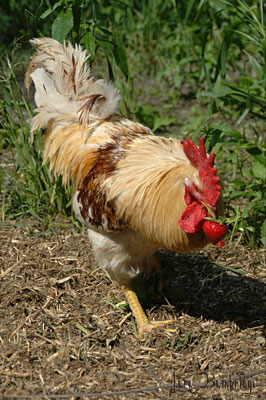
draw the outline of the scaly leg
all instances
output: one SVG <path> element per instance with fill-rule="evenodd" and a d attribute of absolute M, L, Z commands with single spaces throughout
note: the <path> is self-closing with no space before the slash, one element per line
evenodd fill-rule
<path fill-rule="evenodd" d="M 123 286 L 123 289 L 128 302 L 137 324 L 138 330 L 138 339 L 142 339 L 144 332 L 149 332 L 153 329 L 157 327 L 161 327 L 170 323 L 176 322 L 174 321 L 176 320 L 154 321 L 150 322 L 147 317 L 141 305 L 135 292 L 128 286 Z"/>

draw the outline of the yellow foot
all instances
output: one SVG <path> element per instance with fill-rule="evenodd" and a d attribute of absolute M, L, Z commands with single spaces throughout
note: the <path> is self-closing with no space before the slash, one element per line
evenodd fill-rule
<path fill-rule="evenodd" d="M 166 325 L 171 324 L 176 322 L 176 320 L 165 320 L 163 321 L 151 321 L 145 324 L 140 325 L 138 328 L 138 338 L 140 341 L 143 337 L 145 333 L 150 333 L 154 328 L 158 328 L 163 327 Z M 172 329 L 164 329 L 168 332 L 173 332 L 176 330 Z"/>
<path fill-rule="evenodd" d="M 150 331 L 155 328 L 161 327 L 177 321 L 174 320 L 154 321 L 150 322 L 147 317 L 143 310 L 143 309 L 140 304 L 137 296 L 135 292 L 128 286 L 123 286 L 124 292 L 136 321 L 138 329 L 138 338 L 140 339 L 142 338 L 144 333 L 148 332 L 152 332 Z"/>

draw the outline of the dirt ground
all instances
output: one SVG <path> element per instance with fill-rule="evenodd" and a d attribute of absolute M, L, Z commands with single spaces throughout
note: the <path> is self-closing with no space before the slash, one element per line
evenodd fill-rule
<path fill-rule="evenodd" d="M 233 244 L 222 249 L 211 246 L 200 252 L 183 256 L 162 251 L 164 288 L 162 296 L 155 295 L 156 276 L 146 283 L 140 280 L 136 283 L 150 320 L 173 319 L 177 321 L 166 330 L 156 330 L 140 341 L 136 337 L 133 319 L 121 289 L 97 266 L 90 250 L 85 231 L 78 232 L 71 228 L 59 230 L 57 235 L 48 236 L 38 227 L 17 226 L 5 223 L 0 229 L 1 240 L 0 272 L 0 399 L 12 398 L 77 399 L 93 398 L 102 399 L 247 399 L 266 399 L 265 330 L 266 279 L 265 248 L 254 251 L 240 245 Z"/>

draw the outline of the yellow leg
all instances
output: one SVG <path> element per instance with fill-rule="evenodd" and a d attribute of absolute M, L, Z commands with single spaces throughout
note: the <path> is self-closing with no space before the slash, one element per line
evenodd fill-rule
<path fill-rule="evenodd" d="M 145 313 L 141 305 L 135 292 L 128 286 L 123 286 L 123 289 L 128 302 L 137 324 L 138 330 L 138 337 L 140 340 L 143 336 L 144 332 L 149 332 L 153 329 L 157 327 L 163 326 L 167 324 L 175 322 L 175 320 L 155 321 L 150 322 Z"/>

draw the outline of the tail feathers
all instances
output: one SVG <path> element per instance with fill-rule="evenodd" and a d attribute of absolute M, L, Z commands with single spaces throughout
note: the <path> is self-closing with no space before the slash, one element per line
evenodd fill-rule
<path fill-rule="evenodd" d="M 77 45 L 74 47 L 69 43 L 63 45 L 51 38 L 39 38 L 31 41 L 31 44 L 36 48 L 37 52 L 33 57 L 28 69 L 26 76 L 26 86 L 28 89 L 33 79 L 36 91 L 35 98 L 38 114 L 34 117 L 32 125 L 32 131 L 42 127 L 46 127 L 50 119 L 56 120 L 59 119 L 61 124 L 68 125 L 75 123 L 79 123 L 82 127 L 86 127 L 90 120 L 100 120 L 108 118 L 117 111 L 121 97 L 118 91 L 112 83 L 101 80 L 96 80 L 91 76 L 89 67 L 87 63 L 89 56 L 86 51 L 82 51 L 81 47 Z"/>

